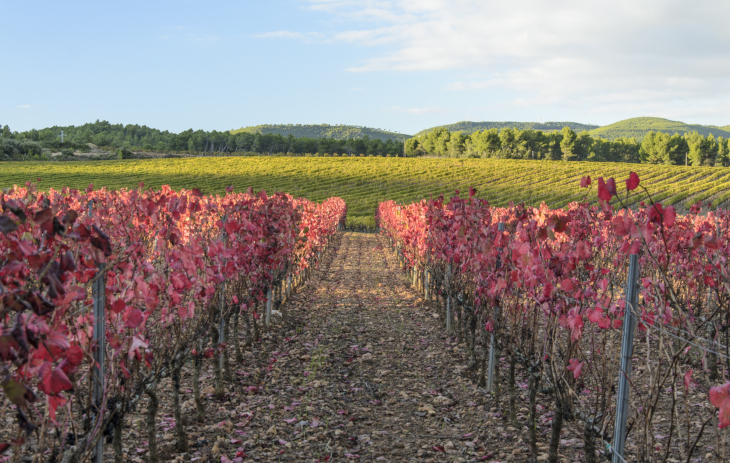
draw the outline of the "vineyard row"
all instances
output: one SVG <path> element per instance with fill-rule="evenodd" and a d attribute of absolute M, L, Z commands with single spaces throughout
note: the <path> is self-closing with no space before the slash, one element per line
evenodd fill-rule
<path fill-rule="evenodd" d="M 467 346 L 470 368 L 481 387 L 486 387 L 498 398 L 504 391 L 510 398 L 506 416 L 517 429 L 517 373 L 527 381 L 529 445 L 532 458 L 538 457 L 538 393 L 546 392 L 552 402 L 549 461 L 558 462 L 561 431 L 566 423 L 576 423 L 582 431 L 587 462 L 595 462 L 599 453 L 609 453 L 621 443 L 618 435 L 626 430 L 631 447 L 613 457 L 613 461 L 688 461 L 703 448 L 712 448 L 717 461 L 727 461 L 725 434 L 718 430 L 730 425 L 730 345 L 727 328 L 730 321 L 729 212 L 721 209 L 700 216 L 701 204 L 680 217 L 673 207 L 651 201 L 650 191 L 640 186 L 639 176 L 632 172 L 618 190 L 614 179 L 582 177 L 580 186 L 589 190 L 598 184 L 596 200 L 570 203 L 564 210 L 511 204 L 506 207 L 494 207 L 470 190 L 468 196 L 440 197 L 404 205 L 391 201 L 380 203 L 375 218 L 416 285 L 441 302 L 441 322 Z M 628 429 L 617 423 L 616 391 L 622 378 L 629 380 Z M 639 295 L 634 304 L 627 302 L 629 255 L 636 255 L 639 270 L 636 286 Z M 638 325 L 634 351 L 621 347 L 624 320 Z M 634 363 L 621 368 L 621 350 Z M 506 378 L 501 376 L 499 357 L 505 360 Z"/>
<path fill-rule="evenodd" d="M 334 233 L 344 225 L 347 209 L 344 201 L 333 197 L 318 204 L 285 194 L 233 193 L 232 186 L 224 196 L 205 196 L 198 190 L 146 189 L 96 190 L 92 188 L 39 191 L 34 183 L 0 193 L 0 379 L 3 401 L 0 422 L 7 423 L 0 432 L 0 460 L 21 458 L 65 462 L 102 461 L 100 441 L 112 431 L 115 461 L 122 461 L 122 422 L 144 396 L 148 398 L 149 461 L 157 461 L 156 424 L 158 384 L 172 379 L 178 450 L 185 453 L 188 443 L 180 405 L 180 370 L 189 359 L 195 363 L 194 398 L 201 412 L 200 372 L 203 359 L 213 358 L 216 396 L 223 396 L 224 380 L 230 379 L 229 352 L 241 353 L 237 335 L 231 340 L 224 339 L 230 323 L 236 334 L 240 318 L 247 328 L 249 341 L 258 337 L 260 317 L 264 330 L 269 329 L 271 313 L 307 276 Z"/>

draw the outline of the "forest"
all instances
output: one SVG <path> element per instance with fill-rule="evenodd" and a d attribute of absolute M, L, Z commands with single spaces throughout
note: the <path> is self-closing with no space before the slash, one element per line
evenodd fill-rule
<path fill-rule="evenodd" d="M 318 139 L 323 138 L 327 138 L 340 140 L 351 139 L 359 139 L 367 137 L 370 139 L 377 138 L 384 142 L 390 139 L 402 142 L 411 137 L 411 135 L 388 131 L 381 129 L 341 124 L 334 125 L 326 124 L 261 124 L 263 125 L 251 126 L 230 131 L 235 134 L 243 132 L 267 134 L 278 134 L 286 137 L 290 134 L 297 138 L 305 137 Z M 562 124 L 558 129 L 562 128 Z"/>
<path fill-rule="evenodd" d="M 337 153 L 358 154 L 381 156 L 402 154 L 404 144 L 393 139 L 385 140 L 366 137 L 354 139 L 313 138 L 242 132 L 187 130 L 177 134 L 144 126 L 115 124 L 99 120 L 79 126 L 53 127 L 23 132 L 12 132 L 6 124 L 0 133 L 0 160 L 42 160 L 44 149 L 52 151 L 89 151 L 88 143 L 109 149 L 147 150 L 203 153 L 207 152 L 224 153 L 246 152 L 264 154 L 288 153 L 292 154 Z M 62 130 L 64 134 L 63 142 L 59 136 Z"/>
<path fill-rule="evenodd" d="M 704 136 L 696 132 L 670 135 L 662 132 L 649 132 L 640 143 L 634 138 L 620 138 L 609 140 L 593 136 L 586 131 L 578 133 L 566 126 L 559 132 L 545 132 L 532 130 L 506 129 L 499 130 L 495 128 L 479 131 L 469 135 L 459 132 L 450 132 L 444 128 L 438 128 L 424 135 L 412 138 L 405 142 L 405 156 L 417 156 L 430 155 L 459 158 L 527 159 L 577 161 L 643 163 L 654 164 L 705 166 L 719 166 L 726 167 L 730 165 L 730 156 L 727 139 L 711 135 Z"/>
<path fill-rule="evenodd" d="M 567 126 L 560 131 L 547 131 L 513 128 L 490 128 L 469 134 L 440 127 L 402 142 L 368 137 L 341 139 L 286 136 L 272 133 L 187 130 L 177 134 L 139 125 L 111 124 L 105 120 L 79 126 L 55 127 L 13 133 L 6 124 L 0 132 L 0 160 L 48 160 L 50 152 L 62 152 L 65 156 L 61 159 L 72 159 L 75 151 L 89 151 L 89 143 L 114 152 L 118 150 L 172 152 L 192 154 L 216 153 L 220 154 L 249 153 L 267 155 L 304 155 L 343 154 L 383 156 L 431 156 L 461 158 L 482 158 L 614 162 L 702 166 L 730 166 L 730 151 L 727 138 L 695 131 L 672 135 L 661 131 L 649 131 L 642 140 L 625 137 L 608 140 L 587 131 L 578 132 Z M 63 131 L 63 142 L 59 135 Z"/>

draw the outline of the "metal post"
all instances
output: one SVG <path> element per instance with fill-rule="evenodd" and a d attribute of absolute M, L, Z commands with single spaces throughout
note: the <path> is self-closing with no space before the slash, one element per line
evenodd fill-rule
<path fill-rule="evenodd" d="M 269 287 L 267 293 L 266 318 L 265 316 L 266 326 L 268 328 L 269 328 L 271 323 L 272 301 L 272 291 L 271 287 Z"/>
<path fill-rule="evenodd" d="M 219 324 L 219 346 L 225 342 L 225 327 L 224 315 L 225 295 L 225 281 L 221 283 L 222 288 L 221 289 L 220 305 L 219 309 L 220 311 L 219 315 L 220 317 Z M 219 366 L 222 373 L 223 370 L 223 357 L 222 353 L 219 357 Z"/>
<path fill-rule="evenodd" d="M 105 281 L 105 264 L 101 262 L 98 266 L 99 270 L 99 275 L 92 285 L 92 291 L 94 318 L 93 345 L 95 346 L 94 355 L 94 365 L 92 369 L 93 379 L 93 401 L 97 411 L 97 419 L 101 421 L 104 413 L 102 408 L 104 385 L 105 357 L 105 290 L 106 286 Z M 102 434 L 97 442 L 93 461 L 96 463 L 103 463 L 103 444 L 104 438 Z M 89 201 L 88 206 L 88 215 L 93 218 L 93 201 Z"/>
<path fill-rule="evenodd" d="M 626 423 L 629 410 L 629 402 L 631 367 L 633 351 L 633 341 L 636 322 L 633 311 L 637 310 L 638 296 L 638 282 L 639 272 L 638 255 L 632 253 L 629 257 L 629 270 L 625 295 L 626 306 L 624 316 L 618 391 L 617 393 L 615 426 L 612 453 L 612 463 L 623 463 L 626 434 Z"/>
<path fill-rule="evenodd" d="M 292 277 L 290 273 L 287 278 L 287 288 L 286 292 L 287 298 L 291 296 L 292 286 Z"/>
<path fill-rule="evenodd" d="M 226 285 L 224 280 L 221 284 L 220 302 L 219 311 L 220 320 L 219 321 L 219 346 L 225 342 L 225 330 L 226 328 L 224 318 L 225 295 L 225 291 Z M 225 230 L 225 224 L 227 221 L 227 216 L 224 216 L 223 220 L 224 226 L 222 233 L 222 237 L 224 245 L 227 244 L 227 234 Z M 223 372 L 223 355 L 219 355 L 219 363 L 220 371 Z M 224 264 L 225 266 L 226 259 L 224 259 Z"/>
<path fill-rule="evenodd" d="M 447 294 L 447 312 L 446 327 L 447 333 L 451 333 L 452 329 L 452 318 L 451 311 L 452 313 L 451 302 L 451 298 L 450 294 Z"/>
<path fill-rule="evenodd" d="M 429 277 L 428 268 L 427 266 L 424 272 L 423 279 L 424 287 L 423 292 L 425 293 L 424 297 L 427 301 L 431 300 L 431 295 L 428 291 Z"/>
<path fill-rule="evenodd" d="M 446 327 L 447 333 L 451 333 L 452 327 L 452 319 L 451 296 L 451 290 L 450 286 L 451 272 L 451 264 L 449 264 L 446 276 L 447 305 L 446 323 Z"/>
<path fill-rule="evenodd" d="M 490 343 L 489 360 L 488 373 L 486 389 L 489 393 L 493 392 L 494 372 L 495 368 L 497 351 L 494 333 L 492 332 L 490 337 L 491 341 Z M 501 255 L 498 254 L 496 264 L 496 270 L 500 269 L 502 265 L 501 260 Z M 499 307 L 495 306 L 493 310 L 494 318 L 496 324 L 496 319 L 499 313 Z M 498 223 L 498 229 L 500 232 L 504 231 L 505 227 L 503 222 Z"/>

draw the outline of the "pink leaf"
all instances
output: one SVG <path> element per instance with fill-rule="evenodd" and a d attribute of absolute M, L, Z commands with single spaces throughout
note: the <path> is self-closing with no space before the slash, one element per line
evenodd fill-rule
<path fill-rule="evenodd" d="M 719 409 L 719 428 L 721 429 L 730 425 L 730 382 L 711 388 L 709 392 L 709 399 L 712 404 Z"/>
<path fill-rule="evenodd" d="M 114 314 L 118 314 L 122 312 L 126 307 L 126 302 L 122 299 L 117 299 L 112 305 L 112 311 Z"/>
<path fill-rule="evenodd" d="M 584 366 L 585 362 L 580 362 L 579 360 L 575 359 L 571 359 L 569 360 L 570 364 L 571 365 L 567 367 L 567 370 L 573 372 L 574 379 L 576 379 L 580 377 L 582 373 L 582 367 Z"/>
<path fill-rule="evenodd" d="M 141 348 L 146 349 L 150 345 L 137 336 L 134 336 L 128 353 L 128 356 L 131 360 L 135 355 L 139 355 L 139 349 Z"/>
<path fill-rule="evenodd" d="M 625 181 L 627 186 L 627 191 L 632 191 L 637 188 L 640 182 L 640 180 L 638 176 L 635 172 L 631 172 L 629 177 L 630 178 Z"/>
<path fill-rule="evenodd" d="M 685 373 L 684 378 L 684 385 L 685 395 L 689 393 L 688 392 L 690 386 L 691 378 L 693 373 L 693 369 L 690 369 Z"/>
<path fill-rule="evenodd" d="M 48 409 L 50 418 L 53 423 L 57 425 L 56 418 L 56 412 L 58 407 L 66 404 L 67 399 L 59 396 L 53 395 L 48 395 Z"/>
<path fill-rule="evenodd" d="M 617 193 L 615 181 L 613 177 L 610 177 L 606 182 L 606 188 L 609 193 L 613 196 L 617 195 Z"/>
<path fill-rule="evenodd" d="M 140 309 L 133 307 L 128 307 L 124 317 L 125 319 L 125 325 L 124 323 L 125 328 L 136 328 L 141 325 L 144 320 L 144 317 Z"/>
<path fill-rule="evenodd" d="M 51 395 L 58 393 L 65 390 L 72 389 L 73 385 L 61 368 L 54 369 L 52 364 L 49 362 L 44 362 L 41 366 L 38 373 L 41 378 L 41 382 L 39 385 L 39 389 L 45 393 Z"/>

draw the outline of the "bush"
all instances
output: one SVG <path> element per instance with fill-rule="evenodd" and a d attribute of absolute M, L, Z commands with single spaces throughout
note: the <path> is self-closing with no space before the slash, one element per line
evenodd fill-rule
<path fill-rule="evenodd" d="M 28 140 L 19 140 L 0 137 L 0 159 L 17 159 L 19 160 L 31 158 L 35 158 L 41 155 L 43 151 L 42 147 L 39 143 Z"/>
<path fill-rule="evenodd" d="M 61 150 L 61 152 L 62 156 L 69 157 L 75 156 L 74 155 L 74 150 L 70 148 L 65 148 Z"/>
<path fill-rule="evenodd" d="M 133 154 L 127 147 L 118 150 L 117 155 L 118 159 L 131 159 Z"/>

